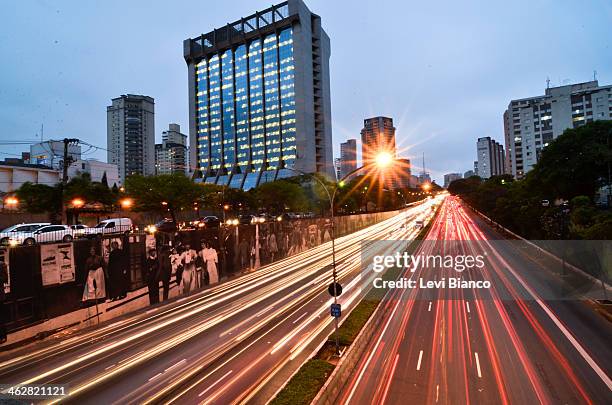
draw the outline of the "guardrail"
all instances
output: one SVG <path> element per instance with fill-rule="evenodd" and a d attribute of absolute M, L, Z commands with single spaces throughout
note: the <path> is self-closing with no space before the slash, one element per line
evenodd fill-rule
<path fill-rule="evenodd" d="M 585 278 L 594 283 L 600 283 L 606 292 L 612 293 L 612 286 L 611 286 L 603 280 L 597 278 L 592 275 L 560 258 L 547 250 L 511 231 L 474 208 L 463 200 L 461 200 L 465 206 L 497 229 L 510 236 L 523 242 L 524 242 L 541 253 L 556 261 L 580 276 Z"/>

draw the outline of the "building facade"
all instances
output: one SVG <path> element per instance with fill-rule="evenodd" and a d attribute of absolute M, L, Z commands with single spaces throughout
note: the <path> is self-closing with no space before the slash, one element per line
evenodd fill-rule
<path fill-rule="evenodd" d="M 191 161 L 196 163 L 199 174 L 206 182 L 248 189 L 264 182 L 297 175 L 291 168 L 308 173 L 323 173 L 333 178 L 335 174 L 332 154 L 331 109 L 329 73 L 330 41 L 322 27 L 320 17 L 310 12 L 302 0 L 289 0 L 192 39 L 184 40 L 184 58 L 188 66 Z"/>
<path fill-rule="evenodd" d="M 357 139 L 348 139 L 347 141 L 340 144 L 340 171 L 341 177 L 345 176 L 351 172 L 357 169 L 358 165 L 357 160 Z"/>
<path fill-rule="evenodd" d="M 362 153 L 362 161 L 364 166 L 374 162 L 377 154 L 384 152 L 389 153 L 394 159 L 396 156 L 396 150 L 395 129 L 392 118 L 379 116 L 370 118 L 364 120 L 364 126 L 361 131 Z"/>
<path fill-rule="evenodd" d="M 408 188 L 413 187 L 412 182 L 411 160 L 404 158 L 398 158 L 395 162 L 393 172 L 395 176 L 394 183 L 394 188 Z"/>
<path fill-rule="evenodd" d="M 176 124 L 169 124 L 169 129 L 162 132 L 162 144 L 155 144 L 155 168 L 156 174 L 165 174 L 182 173 L 186 174 L 189 172 L 187 139 L 187 135 L 180 133 L 180 125 Z"/>
<path fill-rule="evenodd" d="M 78 160 L 72 163 L 68 168 L 68 178 L 70 179 L 84 173 L 88 173 L 92 181 L 97 182 L 102 182 L 104 177 L 106 177 L 106 182 L 109 187 L 113 187 L 113 185 L 119 185 L 119 178 L 117 165 L 104 162 L 94 159 L 87 159 L 83 160 Z"/>
<path fill-rule="evenodd" d="M 52 186 L 60 182 L 61 178 L 60 171 L 56 170 L 44 165 L 34 164 L 27 164 L 22 162 L 12 161 L 0 162 L 0 193 L 10 193 L 15 191 L 21 187 L 24 183 L 29 182 L 35 184 L 42 184 Z"/>
<path fill-rule="evenodd" d="M 49 140 L 30 145 L 29 164 L 41 165 L 58 170 L 62 169 L 64 157 L 64 144 L 63 140 Z M 68 146 L 68 155 L 71 159 L 71 161 L 76 161 L 81 159 L 81 148 L 78 144 L 70 143 Z"/>
<path fill-rule="evenodd" d="M 459 173 L 449 173 L 444 175 L 444 188 L 448 188 L 451 182 L 463 178 L 461 174 Z"/>
<path fill-rule="evenodd" d="M 148 96 L 128 94 L 112 99 L 112 105 L 107 107 L 107 159 L 108 163 L 117 165 L 120 185 L 125 182 L 126 177 L 134 174 L 151 175 L 155 174 L 155 137 L 154 114 L 154 99 Z"/>
<path fill-rule="evenodd" d="M 506 174 L 504 158 L 505 159 L 503 146 L 490 137 L 483 137 L 477 139 L 477 172 L 480 177 L 484 179 L 487 179 L 493 176 Z"/>
<path fill-rule="evenodd" d="M 522 99 L 512 100 L 503 115 L 506 147 L 505 163 L 508 170 L 515 178 L 522 178 L 537 162 L 543 148 L 569 128 L 576 128 L 594 120 L 612 120 L 612 85 L 600 86 L 596 80 L 587 82 L 564 86 L 547 88 L 544 95 Z"/>

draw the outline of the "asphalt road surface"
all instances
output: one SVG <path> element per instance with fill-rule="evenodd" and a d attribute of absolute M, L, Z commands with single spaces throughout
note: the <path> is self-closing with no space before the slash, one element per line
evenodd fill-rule
<path fill-rule="evenodd" d="M 54 338 L 3 354 L 0 358 L 0 384 L 67 384 L 69 395 L 60 402 L 85 404 L 170 403 L 188 404 L 195 403 L 265 402 L 268 398 L 260 394 L 265 386 L 269 397 L 273 392 L 268 387 L 283 384 L 275 377 L 279 371 L 293 372 L 329 334 L 333 327 L 329 311 L 331 300 L 326 288 L 331 281 L 331 243 L 327 242 L 251 273 L 189 296 L 63 338 Z M 359 281 L 362 259 L 381 252 L 362 248 L 362 240 L 392 239 L 391 243 L 378 248 L 390 250 L 399 249 L 418 233 L 414 221 L 430 218 L 435 200 L 428 200 L 388 220 L 336 240 L 337 273 L 345 290 L 339 300 L 345 312 L 358 302 L 361 293 Z"/>
<path fill-rule="evenodd" d="M 512 244 L 493 242 L 504 238 L 455 198 L 450 197 L 445 200 L 427 238 L 433 241 L 422 244 L 420 253 L 429 254 L 440 252 L 469 255 L 486 254 L 487 264 L 481 272 L 465 272 L 460 276 L 467 280 L 490 280 L 490 289 L 393 289 L 382 305 L 386 305 L 380 329 L 373 337 L 338 399 L 340 404 L 460 404 L 475 403 L 498 404 L 547 404 L 612 403 L 612 325 L 581 301 L 573 299 L 561 300 L 542 299 L 545 289 L 554 287 L 564 281 L 546 270 L 547 262 L 542 256 Z M 413 273 L 405 273 L 407 278 L 439 281 L 452 275 L 421 268 Z"/>

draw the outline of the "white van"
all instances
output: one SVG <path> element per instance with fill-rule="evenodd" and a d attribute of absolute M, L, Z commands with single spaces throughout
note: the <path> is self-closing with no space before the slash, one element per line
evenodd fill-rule
<path fill-rule="evenodd" d="M 104 220 L 99 223 L 94 227 L 83 229 L 83 236 L 90 238 L 110 234 L 126 234 L 132 231 L 133 227 L 133 224 L 130 218 L 113 218 Z"/>

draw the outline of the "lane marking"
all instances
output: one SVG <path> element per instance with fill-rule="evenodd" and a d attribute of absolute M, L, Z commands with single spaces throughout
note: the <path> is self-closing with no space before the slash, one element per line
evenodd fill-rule
<path fill-rule="evenodd" d="M 234 371 L 232 370 L 230 370 L 225 374 L 218 380 L 212 384 L 207 388 L 205 390 L 198 394 L 198 398 L 202 396 L 229 375 Z"/>
<path fill-rule="evenodd" d="M 176 367 L 181 364 L 186 362 L 186 359 L 182 359 L 182 360 L 171 366 L 164 371 L 167 372 L 172 369 Z"/>
<path fill-rule="evenodd" d="M 296 323 L 301 319 L 309 313 L 307 312 L 306 312 L 292 322 L 294 324 Z"/>
<path fill-rule="evenodd" d="M 429 302 L 428 312 L 429 311 L 430 312 L 432 308 L 432 302 Z"/>
<path fill-rule="evenodd" d="M 423 350 L 420 350 L 420 351 L 417 364 L 416 369 L 416 370 L 420 370 L 421 366 L 421 363 L 423 354 Z"/>
<path fill-rule="evenodd" d="M 436 400 L 435 402 L 437 403 L 439 399 L 439 383 L 436 387 Z"/>
<path fill-rule="evenodd" d="M 468 313 L 470 313 L 470 306 L 468 301 L 466 301 L 466 308 Z"/>
<path fill-rule="evenodd" d="M 116 365 L 114 364 L 113 364 L 109 366 L 104 369 L 106 371 L 114 367 Z"/>
<path fill-rule="evenodd" d="M 479 361 L 479 357 L 477 352 L 474 352 L 475 356 L 476 363 L 477 369 L 477 373 L 479 378 L 482 378 L 481 369 Z"/>
<path fill-rule="evenodd" d="M 163 374 L 161 371 L 160 373 L 159 373 L 152 377 L 148 380 L 149 382 L 157 378 Z"/>

